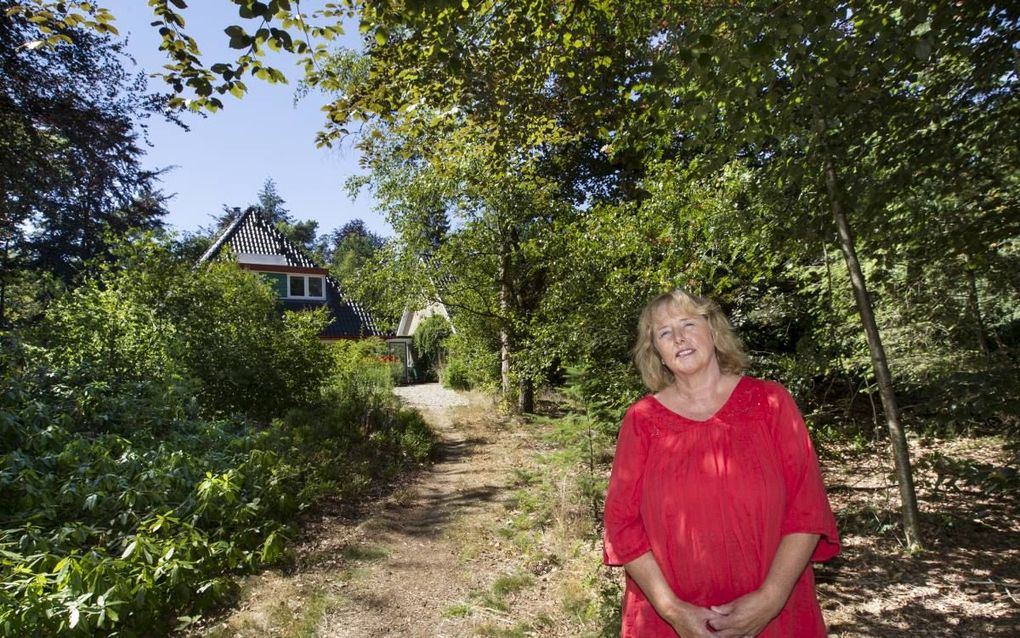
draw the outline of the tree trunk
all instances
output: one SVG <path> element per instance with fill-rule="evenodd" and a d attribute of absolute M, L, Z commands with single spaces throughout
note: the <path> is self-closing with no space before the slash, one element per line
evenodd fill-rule
<path fill-rule="evenodd" d="M 842 192 L 831 155 L 824 145 L 826 123 L 821 117 L 817 117 L 815 123 L 822 150 L 826 187 L 831 209 L 837 228 L 841 250 L 843 251 L 856 301 L 866 335 L 891 440 L 896 473 L 899 484 L 904 531 L 908 549 L 922 549 L 917 502 L 905 432 L 899 420 L 899 412 L 888 364 L 873 311 L 863 272 L 857 257 L 854 240 L 845 210 L 842 203 Z"/>
<path fill-rule="evenodd" d="M 2 261 L 3 267 L 0 273 L 0 331 L 6 327 L 6 294 L 8 285 L 8 281 L 11 271 L 9 266 L 10 246 L 10 240 L 4 242 L 3 258 Z"/>
<path fill-rule="evenodd" d="M 504 244 L 500 265 L 499 280 L 500 285 L 499 294 L 499 303 L 502 325 L 499 332 L 500 354 L 501 391 L 503 400 L 507 401 L 511 395 L 512 390 L 511 381 L 510 342 L 511 338 L 507 326 L 511 293 L 509 282 L 510 272 L 510 253 Z"/>
<path fill-rule="evenodd" d="M 532 379 L 528 378 L 521 378 L 519 384 L 518 409 L 521 414 L 534 413 L 534 383 Z"/>
<path fill-rule="evenodd" d="M 0 277 L 0 332 L 6 327 L 6 296 L 7 286 L 5 277 Z"/>
<path fill-rule="evenodd" d="M 826 281 L 827 287 L 826 304 L 829 315 L 827 319 L 829 336 L 833 347 L 838 347 L 838 357 L 841 374 L 844 376 L 849 393 L 850 399 L 847 403 L 845 414 L 847 420 L 851 418 L 854 402 L 858 393 L 844 359 L 842 341 L 837 335 L 835 325 L 834 280 L 828 247 L 823 242 L 823 257 L 826 269 Z"/>
<path fill-rule="evenodd" d="M 967 282 L 967 293 L 968 303 L 971 312 L 974 317 L 979 347 L 986 358 L 990 357 L 990 350 L 986 335 L 986 330 L 981 312 L 974 268 L 970 264 L 964 265 L 964 270 Z"/>

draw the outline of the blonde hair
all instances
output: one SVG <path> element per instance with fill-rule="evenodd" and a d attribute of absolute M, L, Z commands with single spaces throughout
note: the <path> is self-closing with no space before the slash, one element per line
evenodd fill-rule
<path fill-rule="evenodd" d="M 721 370 L 725 373 L 740 374 L 749 362 L 742 343 L 719 306 L 716 302 L 680 289 L 654 297 L 642 310 L 638 323 L 637 340 L 632 352 L 634 361 L 646 386 L 655 393 L 673 383 L 674 375 L 663 363 L 660 355 L 654 345 L 654 321 L 656 313 L 665 307 L 674 311 L 704 317 L 709 325 L 714 342 L 716 357 Z"/>

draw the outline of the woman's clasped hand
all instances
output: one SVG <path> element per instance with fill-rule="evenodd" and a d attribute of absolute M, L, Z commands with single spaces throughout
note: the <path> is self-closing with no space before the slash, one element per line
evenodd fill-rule
<path fill-rule="evenodd" d="M 737 599 L 730 603 L 710 608 L 712 612 L 719 614 L 717 618 L 710 619 L 709 626 L 719 638 L 736 638 L 746 636 L 757 636 L 764 628 L 780 611 L 785 601 L 778 595 L 770 595 L 760 590 L 756 590 Z"/>
<path fill-rule="evenodd" d="M 675 610 L 665 612 L 663 616 L 679 636 L 698 638 L 707 638 L 717 636 L 713 621 L 722 618 L 720 614 L 711 610 L 684 603 L 678 602 Z"/>

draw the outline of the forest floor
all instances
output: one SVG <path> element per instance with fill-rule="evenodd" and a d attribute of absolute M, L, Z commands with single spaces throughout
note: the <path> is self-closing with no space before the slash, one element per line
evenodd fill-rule
<path fill-rule="evenodd" d="M 925 550 L 912 555 L 906 551 L 900 528 L 899 489 L 893 482 L 890 453 L 881 446 L 823 450 L 821 461 L 830 498 L 839 522 L 844 550 L 836 559 L 816 567 L 820 597 L 830 635 L 845 638 L 935 636 L 967 638 L 1020 636 L 1020 494 L 1017 490 L 1018 451 L 1000 437 L 910 440 Z"/>
<path fill-rule="evenodd" d="M 620 571 L 601 567 L 601 549 L 583 487 L 589 464 L 563 448 L 564 436 L 552 420 L 511 421 L 500 416 L 489 400 L 479 395 L 454 393 L 433 384 L 398 389 L 405 402 L 421 411 L 440 437 L 437 463 L 356 508 L 329 503 L 305 522 L 290 565 L 246 578 L 237 607 L 187 632 L 209 638 L 272 636 L 284 638 L 467 637 L 584 636 L 617 636 Z M 908 554 L 898 532 L 898 492 L 891 484 L 887 453 L 872 446 L 820 446 L 829 493 L 841 525 L 843 555 L 817 568 L 820 598 L 832 638 L 940 636 L 1005 638 L 1020 636 L 1020 516 L 1012 472 L 1017 460 L 1001 438 L 971 438 L 948 441 L 911 441 L 928 550 Z M 605 473 L 603 456 L 595 471 Z"/>

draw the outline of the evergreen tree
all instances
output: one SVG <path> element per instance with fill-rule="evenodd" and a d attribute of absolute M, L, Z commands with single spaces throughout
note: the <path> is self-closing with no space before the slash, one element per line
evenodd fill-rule
<path fill-rule="evenodd" d="M 275 181 L 271 178 L 267 178 L 257 196 L 257 206 L 265 216 L 274 222 L 291 225 L 295 223 L 288 209 L 284 207 L 285 201 L 278 192 Z"/>

